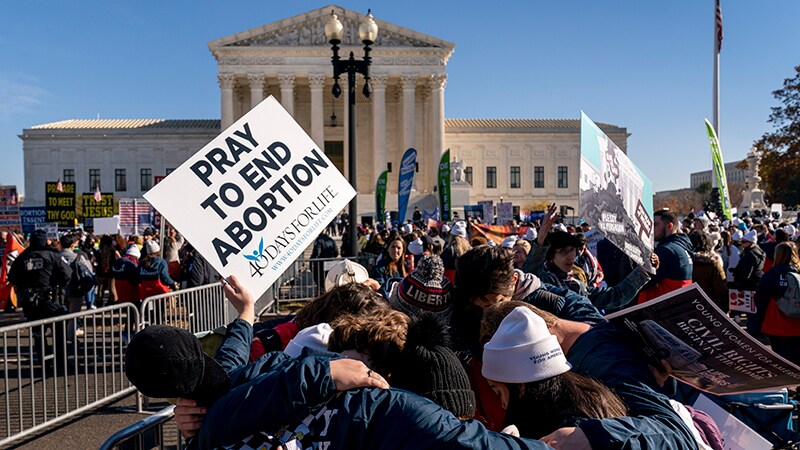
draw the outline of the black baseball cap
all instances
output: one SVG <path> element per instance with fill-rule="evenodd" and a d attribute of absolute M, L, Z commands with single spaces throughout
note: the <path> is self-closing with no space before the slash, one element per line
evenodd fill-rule
<path fill-rule="evenodd" d="M 221 365 L 203 351 L 199 340 L 187 330 L 161 325 L 151 325 L 138 332 L 131 340 L 126 351 L 126 374 L 131 383 L 146 396 L 157 398 L 169 398 L 180 397 L 195 400 L 202 405 L 209 405 L 229 390 L 230 382 L 228 375 Z"/>

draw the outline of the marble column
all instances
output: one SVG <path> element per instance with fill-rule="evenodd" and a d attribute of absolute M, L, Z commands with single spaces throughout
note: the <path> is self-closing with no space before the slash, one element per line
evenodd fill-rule
<path fill-rule="evenodd" d="M 218 74 L 218 81 L 221 91 L 221 130 L 224 130 L 234 122 L 233 101 L 233 90 L 235 83 L 235 74 L 226 73 L 224 74 Z"/>
<path fill-rule="evenodd" d="M 373 186 L 377 179 L 383 171 L 387 170 L 386 126 L 386 88 L 388 80 L 388 75 L 381 74 L 371 76 L 372 96 L 372 123 L 373 127 L 372 132 L 372 153 L 374 157 Z"/>
<path fill-rule="evenodd" d="M 250 109 L 251 109 L 258 105 L 264 98 L 264 85 L 266 77 L 265 74 L 248 74 L 247 78 L 248 78 L 250 90 Z"/>
<path fill-rule="evenodd" d="M 292 73 L 284 73 L 278 75 L 279 84 L 281 93 L 281 103 L 288 113 L 293 116 L 294 112 L 293 110 L 294 104 L 294 87 L 295 75 Z"/>
<path fill-rule="evenodd" d="M 432 138 L 431 155 L 431 160 L 430 164 L 433 175 L 433 182 L 432 186 L 438 182 L 438 166 L 442 156 L 445 151 L 445 131 L 444 122 L 445 118 L 444 111 L 444 90 L 446 82 L 446 74 L 433 74 L 429 80 L 429 84 L 431 91 L 431 108 L 432 116 L 430 122 Z"/>
<path fill-rule="evenodd" d="M 415 128 L 416 122 L 415 103 L 416 105 L 415 92 L 417 75 L 413 74 L 401 75 L 400 83 L 403 97 L 403 121 L 402 144 L 402 152 L 404 152 L 409 148 L 416 147 L 416 130 Z"/>
<path fill-rule="evenodd" d="M 320 149 L 324 149 L 324 121 L 323 98 L 323 90 L 326 78 L 326 74 L 316 73 L 311 73 L 309 76 L 309 81 L 311 97 L 311 137 Z"/>

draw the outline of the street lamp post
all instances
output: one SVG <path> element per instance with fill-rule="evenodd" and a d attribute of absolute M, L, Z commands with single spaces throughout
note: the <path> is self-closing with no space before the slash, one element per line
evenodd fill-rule
<path fill-rule="evenodd" d="M 334 82 L 332 93 L 337 99 L 341 94 L 341 89 L 339 85 L 339 76 L 345 73 L 348 75 L 348 161 L 349 180 L 353 188 L 357 190 L 356 165 L 356 117 L 355 104 L 356 74 L 362 74 L 366 80 L 362 91 L 364 96 L 368 98 L 371 92 L 369 69 L 371 62 L 370 54 L 372 45 L 377 37 L 378 28 L 369 10 L 365 19 L 360 25 L 358 31 L 360 39 L 364 45 L 364 56 L 362 60 L 356 60 L 352 51 L 347 59 L 341 59 L 339 55 L 339 45 L 342 41 L 344 34 L 344 27 L 333 10 L 325 28 L 325 35 L 332 47 L 333 55 L 331 59 L 333 67 Z M 357 212 L 357 196 L 350 201 L 349 210 L 350 219 L 348 233 L 350 237 L 349 253 L 353 256 L 357 255 L 357 244 L 358 240 L 356 223 L 358 219 Z"/>

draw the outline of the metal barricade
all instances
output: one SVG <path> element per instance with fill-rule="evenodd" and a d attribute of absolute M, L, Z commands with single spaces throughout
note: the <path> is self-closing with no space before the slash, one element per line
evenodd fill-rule
<path fill-rule="evenodd" d="M 161 324 L 186 329 L 194 333 L 210 330 L 228 324 L 228 310 L 223 288 L 220 282 L 208 285 L 201 286 L 146 298 L 143 302 L 141 308 L 142 325 Z"/>
<path fill-rule="evenodd" d="M 169 406 L 146 418 L 117 432 L 106 440 L 99 448 L 99 450 L 136 450 L 165 449 L 176 449 L 180 450 L 184 448 L 183 440 L 180 438 L 177 428 L 172 420 L 174 416 L 174 406 Z"/>
<path fill-rule="evenodd" d="M 135 388 L 129 383 L 124 373 L 124 355 L 128 340 L 138 327 L 139 315 L 135 305 L 126 303 L 45 319 L 17 324 L 0 328 L 0 338 L 2 342 L 2 385 L 0 389 L 0 446 L 8 444 L 98 407 L 110 403 L 135 392 Z"/>
<path fill-rule="evenodd" d="M 273 293 L 274 299 L 279 311 L 281 304 L 305 302 L 312 300 L 324 292 L 325 277 L 329 269 L 346 258 L 367 267 L 368 272 L 375 265 L 376 255 L 364 254 L 357 257 L 339 258 L 297 258 L 273 285 Z"/>

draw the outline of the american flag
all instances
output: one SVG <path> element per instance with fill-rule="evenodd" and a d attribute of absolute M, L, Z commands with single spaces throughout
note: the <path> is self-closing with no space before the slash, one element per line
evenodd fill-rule
<path fill-rule="evenodd" d="M 715 17 L 715 44 L 716 52 L 719 53 L 721 49 L 723 37 L 722 18 L 721 5 L 720 0 L 716 0 Z"/>
<path fill-rule="evenodd" d="M 120 230 L 121 234 L 125 235 L 129 235 L 142 233 L 145 229 L 151 225 L 152 210 L 151 206 L 145 199 L 139 198 L 124 198 L 119 200 Z"/>

